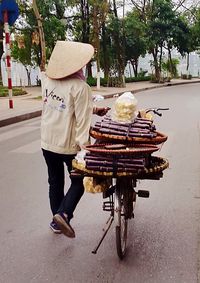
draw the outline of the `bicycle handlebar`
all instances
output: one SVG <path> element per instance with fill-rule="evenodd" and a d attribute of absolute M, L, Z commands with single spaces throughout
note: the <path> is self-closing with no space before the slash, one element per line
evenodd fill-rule
<path fill-rule="evenodd" d="M 145 112 L 147 113 L 152 112 L 157 115 L 160 116 L 162 116 L 162 113 L 158 112 L 161 111 L 169 110 L 169 108 L 148 108 L 150 109 L 146 109 Z"/>

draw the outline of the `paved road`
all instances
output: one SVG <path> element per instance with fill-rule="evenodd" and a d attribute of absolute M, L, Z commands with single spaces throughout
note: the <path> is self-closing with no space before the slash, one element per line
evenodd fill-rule
<path fill-rule="evenodd" d="M 140 108 L 153 106 L 170 107 L 170 111 L 164 113 L 162 118 L 156 116 L 155 121 L 158 130 L 162 131 L 169 135 L 169 139 L 158 154 L 169 159 L 171 168 L 165 171 L 164 178 L 159 181 L 143 181 L 138 184 L 139 188 L 150 189 L 150 199 L 138 199 L 134 220 L 130 222 L 129 242 L 127 258 L 123 261 L 118 260 L 115 249 L 114 226 L 110 230 L 97 255 L 92 255 L 91 251 L 96 244 L 100 233 L 108 215 L 101 210 L 102 202 L 101 195 L 85 194 L 76 212 L 76 216 L 72 223 L 77 235 L 76 239 L 71 240 L 61 235 L 54 235 L 47 226 L 51 217 L 48 205 L 47 179 L 46 168 L 40 152 L 39 129 L 40 119 L 38 118 L 6 127 L 0 129 L 0 150 L 1 154 L 0 173 L 0 188 L 1 192 L 0 205 L 1 222 L 0 245 L 0 283 L 41 283 L 45 282 L 102 283 L 124 282 L 129 283 L 198 283 L 199 256 L 200 252 L 199 246 L 200 230 L 199 224 L 200 208 L 200 180 L 199 176 L 200 162 L 199 150 L 200 142 L 200 116 L 199 112 L 200 98 L 198 85 L 187 85 L 149 91 L 137 94 Z M 110 104 L 114 100 L 107 100 L 101 104 Z"/>

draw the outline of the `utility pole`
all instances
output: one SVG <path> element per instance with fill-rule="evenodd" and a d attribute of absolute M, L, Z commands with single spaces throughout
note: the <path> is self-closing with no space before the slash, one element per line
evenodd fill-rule
<path fill-rule="evenodd" d="M 11 65 L 11 59 L 10 40 L 10 35 L 9 26 L 12 26 L 15 22 L 19 15 L 19 12 L 17 3 L 13 0 L 2 0 L 0 4 L 0 22 L 4 24 L 5 40 L 5 44 L 6 64 L 7 68 L 8 84 L 9 104 L 9 108 L 13 110 L 13 101 L 12 97 L 13 93 L 12 84 Z"/>

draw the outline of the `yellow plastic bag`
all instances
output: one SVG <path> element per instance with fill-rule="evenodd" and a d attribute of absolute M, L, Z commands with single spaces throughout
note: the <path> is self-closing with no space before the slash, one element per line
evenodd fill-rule
<path fill-rule="evenodd" d="M 106 178 L 88 177 L 84 177 L 83 181 L 84 187 L 86 192 L 93 193 L 99 193 L 103 192 L 110 187 L 111 183 L 111 178 Z"/>

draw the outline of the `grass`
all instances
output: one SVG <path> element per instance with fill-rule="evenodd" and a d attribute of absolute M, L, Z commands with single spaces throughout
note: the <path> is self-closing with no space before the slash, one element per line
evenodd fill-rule
<path fill-rule="evenodd" d="M 42 96 L 36 96 L 38 97 L 34 97 L 33 99 L 40 100 L 42 99 Z"/>
<path fill-rule="evenodd" d="M 17 87 L 14 87 L 12 88 L 13 92 L 13 96 L 18 96 L 22 95 L 27 94 L 27 92 L 21 88 Z M 8 87 L 0 86 L 0 97 L 8 97 Z"/>

